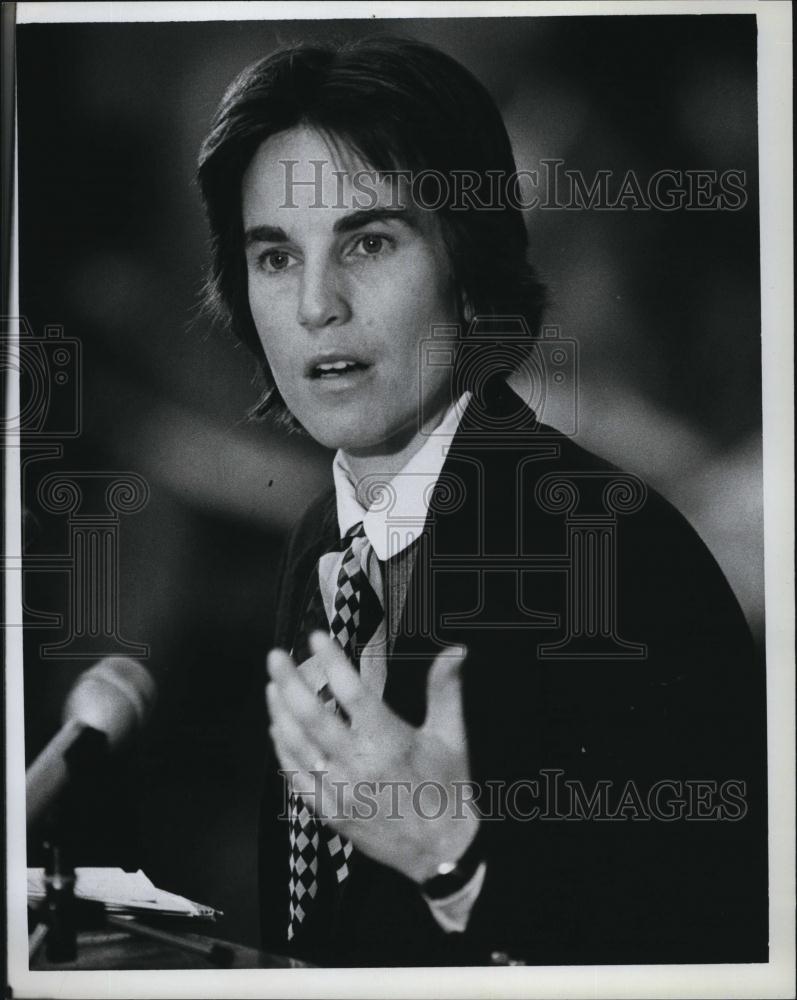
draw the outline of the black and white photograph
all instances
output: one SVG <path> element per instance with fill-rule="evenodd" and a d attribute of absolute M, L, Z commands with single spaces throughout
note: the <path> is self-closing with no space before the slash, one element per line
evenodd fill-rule
<path fill-rule="evenodd" d="M 794 981 L 794 637 L 791 5 L 778 3 L 274 3 L 18 3 L 3 8 L 3 386 L 7 988 L 13 997 L 454 996 L 787 997 Z"/>

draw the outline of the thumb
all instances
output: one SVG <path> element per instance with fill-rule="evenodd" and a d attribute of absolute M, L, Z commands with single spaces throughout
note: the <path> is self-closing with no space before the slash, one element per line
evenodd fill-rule
<path fill-rule="evenodd" d="M 461 646 L 461 652 L 457 652 L 455 647 L 449 647 L 438 654 L 430 670 L 427 683 L 427 712 L 423 727 L 448 741 L 452 739 L 458 740 L 464 730 L 461 667 L 467 655 L 467 650 Z"/>

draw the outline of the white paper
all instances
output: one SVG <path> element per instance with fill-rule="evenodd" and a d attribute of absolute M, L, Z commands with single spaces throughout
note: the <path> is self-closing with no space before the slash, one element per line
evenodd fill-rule
<path fill-rule="evenodd" d="M 145 910 L 176 916 L 215 918 L 219 911 L 176 894 L 157 888 L 141 869 L 133 873 L 118 868 L 77 867 L 76 872 L 75 894 L 77 898 L 104 903 L 109 911 L 117 912 Z M 43 899 L 45 895 L 44 868 L 28 868 L 27 873 L 27 890 L 29 900 Z"/>

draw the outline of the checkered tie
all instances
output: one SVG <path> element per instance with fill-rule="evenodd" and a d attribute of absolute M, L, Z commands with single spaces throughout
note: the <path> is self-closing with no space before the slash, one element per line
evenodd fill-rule
<path fill-rule="evenodd" d="M 360 653 L 376 630 L 384 612 L 371 579 L 380 572 L 377 559 L 360 522 L 348 531 L 342 542 L 345 547 L 338 572 L 332 619 L 329 625 L 331 635 L 339 642 L 348 658 L 359 668 Z M 348 876 L 352 845 L 348 840 L 318 821 L 298 794 L 290 793 L 290 892 L 288 940 L 292 941 L 311 908 L 319 890 L 319 865 L 321 840 L 326 844 L 338 887 Z M 333 712 L 338 710 L 329 686 L 325 684 L 317 694 Z"/>

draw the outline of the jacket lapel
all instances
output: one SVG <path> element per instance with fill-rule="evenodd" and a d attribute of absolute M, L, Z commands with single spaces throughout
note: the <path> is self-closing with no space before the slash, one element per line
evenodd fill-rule
<path fill-rule="evenodd" d="M 472 399 L 461 421 L 432 496 L 423 533 L 420 538 L 385 690 L 385 701 L 411 724 L 420 725 L 426 713 L 426 675 L 436 654 L 445 647 L 465 643 L 471 662 L 482 645 L 493 646 L 500 636 L 494 624 L 503 620 L 505 627 L 536 625 L 532 615 L 521 610 L 518 589 L 519 572 L 490 572 L 490 562 L 518 555 L 518 470 L 525 463 L 558 458 L 560 446 L 537 421 L 533 412 L 503 381 L 489 389 L 484 399 Z M 537 624 L 541 627 L 553 624 L 553 617 L 543 614 Z"/>

